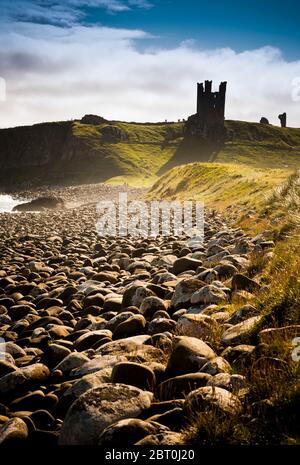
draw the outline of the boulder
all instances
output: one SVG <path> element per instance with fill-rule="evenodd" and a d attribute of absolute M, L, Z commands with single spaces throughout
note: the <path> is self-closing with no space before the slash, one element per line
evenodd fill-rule
<path fill-rule="evenodd" d="M 127 361 L 126 354 L 125 352 L 124 355 L 97 355 L 91 360 L 89 360 L 77 368 L 71 371 L 72 377 L 79 378 L 101 371 L 108 368 L 112 369 L 116 364 L 123 361 Z"/>
<path fill-rule="evenodd" d="M 223 344 L 228 345 L 236 345 L 243 344 L 244 340 L 248 337 L 260 320 L 262 316 L 256 316 L 248 319 L 242 322 L 227 329 L 223 334 L 221 339 Z"/>
<path fill-rule="evenodd" d="M 96 354 L 101 356 L 108 355 L 118 357 L 122 356 L 127 358 L 130 361 L 144 363 L 156 362 L 165 364 L 165 356 L 164 352 L 160 349 L 151 345 L 146 344 L 144 343 L 150 340 L 150 336 L 144 335 L 122 339 L 105 344 L 96 350 Z"/>
<path fill-rule="evenodd" d="M 157 389 L 159 397 L 162 401 L 165 401 L 175 399 L 184 399 L 188 393 L 200 387 L 206 386 L 208 382 L 212 379 L 212 376 L 206 373 L 191 373 L 182 375 L 171 378 L 163 382 L 159 385 Z"/>
<path fill-rule="evenodd" d="M 237 273 L 238 273 L 238 270 L 233 264 L 229 263 L 220 263 L 219 265 L 215 266 L 213 270 L 217 272 L 218 277 L 219 276 L 220 280 L 221 278 L 226 279 L 232 276 Z"/>
<path fill-rule="evenodd" d="M 253 345 L 241 344 L 233 347 L 229 346 L 222 352 L 221 356 L 223 357 L 231 363 L 235 361 L 236 359 L 241 358 L 249 358 L 255 349 L 257 347 Z"/>
<path fill-rule="evenodd" d="M 179 318 L 176 324 L 176 334 L 181 335 L 185 335 L 201 339 L 202 338 L 212 337 L 217 331 L 219 326 L 216 320 L 209 315 L 201 314 L 188 314 L 190 313 L 184 315 Z"/>
<path fill-rule="evenodd" d="M 107 383 L 86 392 L 75 401 L 70 408 L 66 416 L 60 433 L 59 442 L 60 445 L 94 445 L 98 444 L 99 438 L 103 431 L 109 426 L 118 421 L 128 418 L 135 418 L 139 416 L 141 412 L 150 406 L 152 399 L 152 394 L 146 391 L 143 391 L 135 387 L 123 384 L 113 384 Z"/>
<path fill-rule="evenodd" d="M 176 325 L 175 321 L 169 318 L 155 318 L 149 323 L 148 330 L 148 334 L 153 335 L 165 332 L 170 332 L 174 330 Z"/>
<path fill-rule="evenodd" d="M 260 122 L 260 124 L 268 125 L 270 124 L 268 119 L 265 117 L 261 117 Z"/>
<path fill-rule="evenodd" d="M 0 445 L 12 445 L 18 443 L 27 439 L 28 435 L 28 428 L 25 422 L 20 418 L 12 418 L 5 422 L 0 428 Z"/>
<path fill-rule="evenodd" d="M 188 270 L 195 270 L 200 266 L 202 265 L 202 261 L 188 257 L 182 257 L 178 259 L 173 263 L 173 267 L 172 272 L 176 275 Z"/>
<path fill-rule="evenodd" d="M 89 361 L 89 358 L 84 354 L 73 352 L 65 357 L 53 370 L 53 371 L 58 370 L 62 371 L 62 372 L 65 376 L 70 374 L 70 372 L 74 369 L 79 367 L 85 363 Z"/>
<path fill-rule="evenodd" d="M 254 292 L 259 291 L 261 287 L 257 282 L 242 274 L 238 274 L 233 275 L 232 282 L 232 289 L 235 290 L 245 290 L 250 292 Z"/>
<path fill-rule="evenodd" d="M 114 338 L 121 338 L 133 336 L 143 333 L 146 325 L 146 321 L 143 315 L 134 315 L 118 325 L 114 331 Z"/>
<path fill-rule="evenodd" d="M 103 305 L 103 310 L 107 312 L 108 311 L 112 311 L 117 312 L 121 311 L 122 307 L 122 296 L 121 296 L 115 295 L 117 296 L 111 296 L 106 297 L 104 302 Z"/>
<path fill-rule="evenodd" d="M 167 372 L 171 374 L 178 375 L 190 373 L 199 371 L 208 361 L 216 356 L 213 350 L 203 341 L 193 337 L 181 336 L 177 337 L 168 362 L 167 368 Z"/>
<path fill-rule="evenodd" d="M 149 435 L 155 435 L 161 433 L 169 432 L 169 429 L 157 423 L 145 421 L 140 419 L 136 419 L 128 418 L 130 419 L 121 420 L 107 427 L 102 433 L 99 438 L 98 444 L 102 446 L 123 447 L 127 447 L 132 445 Z"/>
<path fill-rule="evenodd" d="M 97 115 L 87 114 L 80 120 L 81 125 L 82 124 L 95 125 L 99 125 L 106 122 L 108 121 L 102 117 Z"/>
<path fill-rule="evenodd" d="M 130 311 L 125 311 L 125 310 L 113 317 L 105 324 L 105 328 L 113 333 L 116 328 L 123 322 L 134 316 L 134 314 Z"/>
<path fill-rule="evenodd" d="M 118 273 L 116 272 L 104 271 L 100 271 L 102 272 L 97 273 L 94 275 L 93 276 L 93 280 L 101 282 L 108 281 L 112 284 L 116 284 L 118 281 Z"/>
<path fill-rule="evenodd" d="M 68 410 L 74 401 L 82 395 L 89 390 L 97 387 L 102 385 L 103 383 L 107 383 L 111 382 L 112 367 L 108 367 L 100 370 L 83 376 L 64 392 L 62 396 L 60 396 L 56 411 L 59 417 L 64 418 Z"/>
<path fill-rule="evenodd" d="M 137 363 L 129 362 L 121 362 L 114 365 L 112 373 L 111 381 L 115 383 L 120 383 L 132 385 L 145 390 L 149 391 L 153 391 L 156 381 L 154 372 L 146 366 Z"/>
<path fill-rule="evenodd" d="M 193 294 L 206 284 L 201 281 L 193 278 L 188 278 L 180 281 L 176 286 L 171 300 L 171 304 L 176 310 L 189 307 L 191 302 L 191 298 Z"/>
<path fill-rule="evenodd" d="M 48 209 L 56 209 L 63 208 L 64 206 L 64 202 L 61 198 L 51 197 L 39 197 L 39 198 L 31 200 L 30 202 L 23 203 L 15 206 L 12 211 L 18 211 L 22 212 L 27 211 L 38 211 Z"/>
<path fill-rule="evenodd" d="M 44 382 L 48 379 L 50 375 L 50 371 L 47 366 L 40 363 L 29 365 L 18 369 L 0 378 L 0 396 L 13 396 L 17 397 L 20 392 L 28 391 L 33 387 Z"/>
<path fill-rule="evenodd" d="M 215 409 L 219 412 L 231 415 L 235 415 L 242 412 L 242 406 L 237 396 L 222 388 L 214 386 L 206 386 L 193 391 L 187 396 L 184 407 L 184 408 L 188 415 L 194 414 L 197 412 L 202 412 L 208 409 Z"/>
<path fill-rule="evenodd" d="M 0 352 L 7 353 L 5 354 L 9 354 L 14 358 L 12 359 L 17 359 L 26 355 L 26 353 L 23 348 L 22 348 L 17 344 L 11 341 L 9 341 L 5 343 L 4 342 L 0 342 Z"/>
<path fill-rule="evenodd" d="M 222 372 L 224 373 L 219 373 L 211 377 L 207 384 L 209 386 L 213 386 L 225 389 L 231 392 L 232 391 L 231 386 L 231 377 L 230 373 L 228 373 Z"/>
<path fill-rule="evenodd" d="M 232 370 L 230 364 L 224 358 L 220 357 L 217 357 L 210 360 L 201 368 L 201 372 L 210 374 L 210 375 L 214 376 L 220 373 L 231 373 Z"/>
<path fill-rule="evenodd" d="M 223 290 L 216 286 L 212 284 L 203 287 L 199 290 L 193 293 L 191 297 L 191 304 L 219 304 L 227 301 L 228 299 L 227 295 Z"/>
<path fill-rule="evenodd" d="M 169 446 L 180 445 L 184 444 L 184 439 L 182 434 L 181 433 L 173 432 L 163 432 L 165 433 L 161 433 L 153 435 L 149 435 L 139 441 L 135 443 L 135 445 L 142 446 L 164 446 L 168 445 Z"/>
<path fill-rule="evenodd" d="M 15 364 L 10 362 L 3 357 L 2 358 L 2 354 L 0 351 L 0 378 L 4 376 L 9 373 L 13 372 L 17 370 L 17 368 Z M 5 355 L 7 355 L 6 353 Z"/>
<path fill-rule="evenodd" d="M 156 296 L 149 296 L 151 297 L 146 297 L 141 304 L 140 309 L 141 313 L 143 314 L 145 318 L 150 318 L 154 315 L 156 311 L 163 310 L 167 310 L 167 306 L 164 300 Z"/>
<path fill-rule="evenodd" d="M 235 311 L 230 317 L 227 321 L 227 323 L 235 325 L 249 318 L 257 315 L 257 309 L 251 305 L 244 305 Z"/>
<path fill-rule="evenodd" d="M 186 420 L 187 420 L 185 415 L 183 409 L 178 407 L 161 414 L 155 415 L 148 419 L 148 421 L 155 422 L 165 426 L 168 428 L 172 429 L 174 431 L 181 431 L 186 424 Z"/>
<path fill-rule="evenodd" d="M 57 365 L 66 357 L 72 353 L 70 349 L 66 347 L 56 343 L 52 343 L 54 344 L 51 344 L 46 348 L 44 357 L 46 362 L 47 362 L 46 365 L 51 367 L 51 368 Z"/>
<path fill-rule="evenodd" d="M 111 338 L 112 336 L 112 332 L 108 330 L 97 330 L 93 331 L 89 331 L 88 333 L 83 334 L 75 341 L 74 346 L 77 351 L 83 351 L 90 348 L 97 342 L 102 339 L 107 337 Z"/>
<path fill-rule="evenodd" d="M 151 296 L 155 296 L 154 292 L 149 289 L 144 285 L 141 284 L 143 283 L 137 284 L 133 283 L 130 287 L 126 289 L 123 295 L 122 306 L 124 307 L 135 306 L 140 307 L 140 306 L 145 298 Z"/>

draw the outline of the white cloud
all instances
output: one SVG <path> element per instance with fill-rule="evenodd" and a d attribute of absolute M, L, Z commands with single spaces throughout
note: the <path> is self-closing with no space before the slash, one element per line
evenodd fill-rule
<path fill-rule="evenodd" d="M 190 40 L 173 49 L 151 48 L 142 51 L 137 45 L 141 39 L 151 39 L 144 31 L 106 28 L 98 26 L 90 27 L 76 25 L 66 28 L 56 26 L 18 22 L 2 25 L 0 35 L 0 76 L 6 79 L 7 89 L 7 101 L 0 103 L 0 126 L 5 127 L 42 121 L 61 120 L 81 117 L 86 113 L 95 113 L 110 119 L 117 119 L 141 121 L 174 120 L 185 117 L 195 112 L 196 96 L 196 82 L 212 78 L 216 87 L 223 80 L 228 80 L 228 91 L 226 111 L 226 118 L 257 121 L 264 115 L 273 123 L 279 124 L 278 115 L 284 111 L 288 112 L 288 125 L 299 127 L 300 102 L 293 98 L 293 82 L 300 74 L 300 61 L 287 62 L 278 49 L 268 47 L 238 53 L 230 49 L 203 50 Z"/>

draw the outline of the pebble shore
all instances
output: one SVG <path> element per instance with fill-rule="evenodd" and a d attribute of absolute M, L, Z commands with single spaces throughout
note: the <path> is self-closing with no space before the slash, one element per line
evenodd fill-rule
<path fill-rule="evenodd" d="M 0 443 L 107 445 L 171 445 L 184 443 L 182 431 L 192 415 L 214 405 L 227 416 L 241 413 L 248 385 L 242 368 L 259 356 L 258 346 L 244 343 L 245 338 L 262 317 L 251 303 L 254 293 L 263 291 L 262 285 L 245 274 L 251 252 L 260 253 L 267 261 L 272 254 L 273 242 L 263 235 L 252 238 L 213 211 L 205 213 L 205 243 L 183 237 L 131 238 L 99 237 L 95 227 L 96 201 L 117 198 L 120 188 L 101 185 L 56 189 L 55 194 L 64 200 L 64 208 L 31 213 L 0 213 Z M 227 309 L 232 300 L 241 303 L 233 314 Z M 142 196 L 143 190 L 128 190 L 129 198 Z M 28 191 L 18 195 L 32 199 L 38 194 Z M 54 194 L 51 189 L 42 194 Z"/>

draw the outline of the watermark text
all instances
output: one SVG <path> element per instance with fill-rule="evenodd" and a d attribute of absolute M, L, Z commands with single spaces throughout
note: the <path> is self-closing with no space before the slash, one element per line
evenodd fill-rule
<path fill-rule="evenodd" d="M 185 235 L 191 237 L 197 236 L 203 240 L 204 236 L 204 206 L 202 202 L 184 201 L 185 202 L 173 201 L 153 201 L 147 202 L 139 200 L 128 201 L 127 193 L 119 193 L 119 198 L 117 202 L 111 201 L 100 201 L 97 205 L 97 213 L 99 218 L 96 227 L 99 236 L 110 236 L 155 237 L 159 235 L 166 236 L 172 235 L 179 236 Z"/>

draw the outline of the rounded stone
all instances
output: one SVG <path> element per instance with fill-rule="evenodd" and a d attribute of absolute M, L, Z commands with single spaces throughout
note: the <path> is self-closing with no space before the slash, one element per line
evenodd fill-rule
<path fill-rule="evenodd" d="M 149 368 L 143 365 L 137 363 L 129 362 L 123 362 L 116 364 L 113 368 L 111 380 L 112 382 L 132 385 L 145 390 L 153 391 L 156 381 L 154 372 Z"/>
<path fill-rule="evenodd" d="M 146 325 L 146 322 L 145 318 L 141 315 L 134 315 L 118 325 L 114 331 L 114 337 L 116 338 L 120 338 L 134 336 L 143 333 Z"/>
<path fill-rule="evenodd" d="M 149 435 L 156 434 L 161 432 L 168 431 L 168 429 L 160 425 L 150 422 L 145 421 L 140 419 L 134 419 L 130 418 L 128 419 L 122 420 L 112 425 L 107 427 L 100 436 L 98 444 L 102 446 L 109 446 L 127 447 L 134 444 L 138 441 Z"/>
<path fill-rule="evenodd" d="M 206 386 L 193 391 L 188 395 L 186 399 L 184 409 L 188 413 L 202 412 L 208 409 L 216 409 L 220 412 L 222 412 L 230 415 L 234 415 L 242 411 L 242 406 L 237 396 L 236 396 L 225 389 L 214 386 Z"/>
<path fill-rule="evenodd" d="M 203 341 L 194 337 L 182 336 L 177 338 L 177 341 L 174 346 L 169 359 L 167 367 L 167 372 L 176 375 L 191 373 L 198 371 L 211 359 L 215 357 L 214 351 Z"/>
<path fill-rule="evenodd" d="M 50 371 L 48 367 L 42 364 L 37 363 L 19 369 L 11 373 L 9 373 L 0 379 L 0 394 L 4 396 L 11 396 L 16 395 L 20 392 L 28 390 L 34 386 L 38 384 L 42 383 L 48 379 L 50 375 Z"/>
<path fill-rule="evenodd" d="M 196 389 L 200 387 L 206 386 L 208 382 L 212 379 L 212 376 L 206 373 L 191 373 L 187 374 L 174 377 L 169 379 L 163 382 L 158 386 L 157 390 L 159 394 L 159 398 L 164 401 L 175 399 L 184 399 L 187 394 Z"/>
<path fill-rule="evenodd" d="M 151 297 L 146 297 L 141 304 L 140 309 L 141 313 L 146 317 L 144 318 L 151 318 L 157 311 L 162 310 L 166 311 L 167 310 L 167 306 L 164 300 L 156 296 L 149 296 Z"/>
<path fill-rule="evenodd" d="M 0 428 L 0 444 L 2 445 L 6 444 L 10 444 L 26 440 L 28 436 L 28 429 L 26 423 L 20 418 L 12 418 L 4 423 Z"/>
<path fill-rule="evenodd" d="M 93 389 L 91 389 L 77 399 L 70 408 L 66 416 L 60 433 L 59 442 L 60 445 L 95 445 L 99 442 L 99 437 L 105 428 L 118 421 L 127 418 L 135 418 L 140 415 L 143 410 L 150 407 L 152 398 L 152 394 L 146 391 L 143 391 L 135 387 L 123 384 L 112 384 L 108 383 Z"/>

